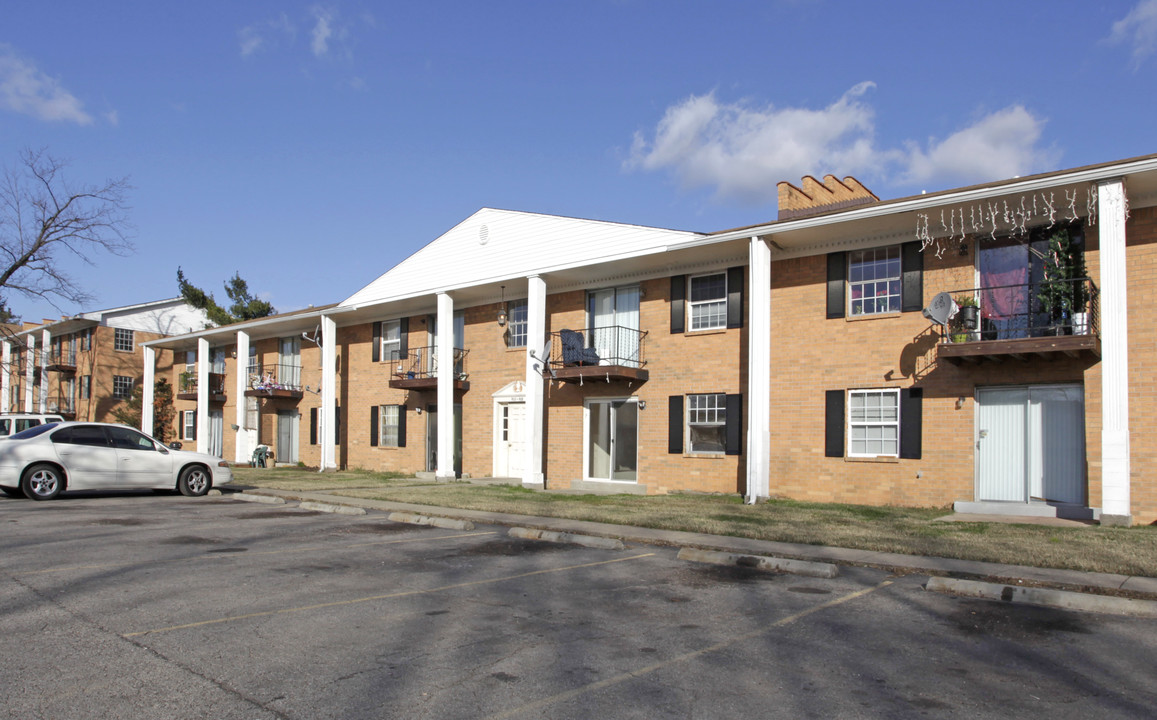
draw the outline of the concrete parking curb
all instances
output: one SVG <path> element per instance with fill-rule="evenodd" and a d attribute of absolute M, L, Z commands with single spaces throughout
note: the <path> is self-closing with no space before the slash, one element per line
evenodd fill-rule
<path fill-rule="evenodd" d="M 1045 588 L 1016 586 L 939 577 L 931 577 L 924 587 L 930 591 L 989 600 L 1030 604 L 1068 610 L 1140 617 L 1157 617 L 1157 602 L 1153 601 L 1082 593 Z"/>
<path fill-rule="evenodd" d="M 475 528 L 474 523 L 466 520 L 461 520 L 402 512 L 395 512 L 388 515 L 390 521 L 395 522 L 437 527 L 446 529 L 465 530 L 471 530 Z"/>
<path fill-rule="evenodd" d="M 833 564 L 783 558 L 740 554 L 685 547 L 679 551 L 677 558 L 686 561 L 757 568 L 763 570 L 770 570 L 805 576 L 830 579 L 839 576 L 839 568 Z"/>
<path fill-rule="evenodd" d="M 251 494 L 242 492 L 244 493 L 236 493 L 229 496 L 232 499 L 248 502 L 267 504 L 285 504 L 285 499 L 278 497 L 266 495 Z"/>
<path fill-rule="evenodd" d="M 576 535 L 569 533 L 520 527 L 512 527 L 507 531 L 510 537 L 581 545 L 587 547 L 611 550 L 625 550 L 625 544 L 619 539 L 595 536 Z"/>
<path fill-rule="evenodd" d="M 305 501 L 300 503 L 299 507 L 304 510 L 309 510 L 347 515 L 365 515 L 366 511 L 364 508 L 310 501 Z"/>

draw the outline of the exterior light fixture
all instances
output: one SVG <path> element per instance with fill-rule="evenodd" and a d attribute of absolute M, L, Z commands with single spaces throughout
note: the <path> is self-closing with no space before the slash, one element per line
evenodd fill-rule
<path fill-rule="evenodd" d="M 497 320 L 499 327 L 505 327 L 507 320 L 507 310 L 504 298 L 504 285 L 500 286 L 502 293 L 502 298 L 499 310 L 498 311 Z"/>

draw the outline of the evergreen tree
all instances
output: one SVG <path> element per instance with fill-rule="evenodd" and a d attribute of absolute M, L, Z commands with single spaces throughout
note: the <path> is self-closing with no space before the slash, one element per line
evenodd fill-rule
<path fill-rule="evenodd" d="M 219 326 L 270 316 L 276 313 L 275 308 L 268 302 L 253 297 L 249 292 L 247 282 L 237 273 L 223 285 L 231 304 L 228 309 L 221 307 L 215 300 L 214 296 L 191 284 L 184 275 L 182 270 L 179 266 L 177 274 L 178 285 L 182 298 L 191 306 L 205 311 L 210 321 Z"/>
<path fill-rule="evenodd" d="M 173 423 L 176 413 L 173 403 L 173 389 L 167 379 L 161 378 L 156 380 L 154 387 L 153 410 L 153 426 L 150 434 L 160 442 L 167 443 L 173 435 Z M 129 398 L 113 411 L 113 417 L 118 422 L 138 429 L 141 424 L 141 411 L 143 400 L 143 384 L 138 383 L 134 386 Z"/>

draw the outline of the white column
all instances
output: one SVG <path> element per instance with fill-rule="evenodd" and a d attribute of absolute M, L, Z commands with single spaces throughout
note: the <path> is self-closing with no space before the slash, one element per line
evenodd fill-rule
<path fill-rule="evenodd" d="M 197 452 L 208 453 L 210 448 L 211 432 L 209 413 L 209 385 L 210 349 L 208 340 L 204 338 L 198 338 L 197 345 L 197 426 L 196 434 Z"/>
<path fill-rule="evenodd" d="M 155 374 L 155 350 L 149 346 L 142 346 L 143 356 L 143 380 L 140 429 L 147 434 L 154 435 L 154 396 Z"/>
<path fill-rule="evenodd" d="M 11 343 L 6 340 L 0 343 L 0 412 L 6 413 L 11 411 L 10 399 L 11 385 Z"/>
<path fill-rule="evenodd" d="M 235 392 L 236 402 L 234 426 L 236 425 L 234 463 L 245 464 L 249 462 L 254 448 L 249 446 L 250 433 L 246 428 L 246 415 L 249 398 L 244 394 L 249 388 L 248 365 L 250 338 L 247 332 L 237 330 L 236 337 L 236 350 L 237 356 L 236 367 Z"/>
<path fill-rule="evenodd" d="M 524 428 L 525 460 L 523 484 L 540 486 L 545 484 L 543 469 L 543 433 L 545 408 L 544 397 L 545 382 L 543 376 L 546 367 L 532 358 L 529 351 L 533 351 L 536 355 L 542 352 L 546 339 L 546 285 L 544 280 L 537 275 L 528 277 L 527 353 L 525 371 L 525 421 Z M 544 363 L 549 362 L 549 357 L 541 357 Z"/>
<path fill-rule="evenodd" d="M 444 292 L 437 294 L 437 314 L 438 330 L 436 351 L 437 355 L 437 457 L 436 480 L 455 480 L 453 453 L 455 445 L 454 428 L 454 354 L 453 350 L 454 336 L 453 298 Z"/>
<path fill-rule="evenodd" d="M 746 502 L 750 504 L 770 496 L 770 369 L 771 257 L 769 245 L 761 237 L 751 237 L 749 249 L 749 304 L 748 345 L 749 351 L 747 384 L 748 430 L 746 456 Z"/>
<path fill-rule="evenodd" d="M 1130 451 L 1129 402 L 1125 198 L 1123 181 L 1118 179 L 1101 183 L 1098 188 L 1099 255 L 1100 265 L 1100 295 L 1099 299 L 1102 381 L 1102 524 L 1131 524 Z"/>
<path fill-rule="evenodd" d="M 23 412 L 36 412 L 33 403 L 34 371 L 36 364 L 36 339 L 34 334 L 30 333 L 27 337 L 27 347 L 25 367 L 24 402 Z"/>
<path fill-rule="evenodd" d="M 47 370 L 51 345 L 51 332 L 47 329 L 43 329 L 42 336 L 41 351 L 39 357 L 39 364 L 41 368 L 40 387 L 40 396 L 39 407 L 36 412 L 43 413 L 48 412 L 49 389 L 49 374 Z"/>
<path fill-rule="evenodd" d="M 336 324 L 332 317 L 321 316 L 321 343 L 322 375 L 319 437 L 322 454 L 319 470 L 337 469 L 336 456 L 336 435 L 334 430 L 337 426 L 336 409 L 336 341 L 337 337 Z"/>

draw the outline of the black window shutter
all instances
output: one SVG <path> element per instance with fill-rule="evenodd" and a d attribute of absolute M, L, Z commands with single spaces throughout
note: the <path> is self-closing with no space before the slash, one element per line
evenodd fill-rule
<path fill-rule="evenodd" d="M 744 272 L 745 268 L 741 266 L 728 268 L 727 275 L 727 328 L 743 328 Z"/>
<path fill-rule="evenodd" d="M 406 405 L 400 405 L 398 411 L 398 447 L 406 447 L 406 414 L 407 409 Z"/>
<path fill-rule="evenodd" d="M 847 261 L 845 252 L 834 252 L 827 255 L 827 318 L 841 318 L 845 316 L 845 292 Z"/>
<path fill-rule="evenodd" d="M 402 318 L 400 321 L 400 329 L 399 360 L 405 360 L 408 356 L 408 318 Z"/>
<path fill-rule="evenodd" d="M 190 439 L 196 440 L 197 436 L 198 416 L 199 415 L 198 411 L 193 411 L 193 437 Z"/>
<path fill-rule="evenodd" d="M 340 444 L 341 417 L 340 410 L 341 410 L 340 406 L 335 406 L 334 421 L 334 440 L 335 444 Z"/>
<path fill-rule="evenodd" d="M 741 394 L 727 394 L 726 400 L 725 455 L 742 455 L 743 402 Z"/>
<path fill-rule="evenodd" d="M 685 329 L 685 304 L 687 280 L 685 275 L 678 275 L 671 278 L 670 321 L 670 330 L 671 334 L 683 333 Z"/>
<path fill-rule="evenodd" d="M 911 459 L 920 459 L 922 455 L 922 388 L 900 389 L 900 457 Z"/>
<path fill-rule="evenodd" d="M 318 422 L 318 408 L 310 408 L 310 436 L 309 445 L 318 445 L 318 436 L 317 432 Z"/>
<path fill-rule="evenodd" d="M 370 413 L 370 446 L 374 447 L 378 446 L 379 434 L 379 411 L 378 406 L 371 406 Z"/>
<path fill-rule="evenodd" d="M 905 312 L 921 311 L 923 307 L 923 284 L 922 280 L 923 264 L 923 255 L 920 241 L 913 241 L 902 244 L 901 250 L 902 287 L 901 310 Z"/>
<path fill-rule="evenodd" d="M 684 435 L 683 431 L 684 405 L 684 399 L 682 395 L 669 396 L 669 427 L 668 452 L 672 454 L 682 454 L 683 450 L 683 443 Z"/>
<path fill-rule="evenodd" d="M 841 390 L 830 390 L 825 393 L 825 457 L 843 457 L 845 453 L 845 440 L 844 436 L 845 418 L 845 392 Z"/>
<path fill-rule="evenodd" d="M 381 344 L 382 322 L 375 322 L 373 325 L 372 350 L 372 362 L 378 362 L 381 360 L 380 356 Z"/>

